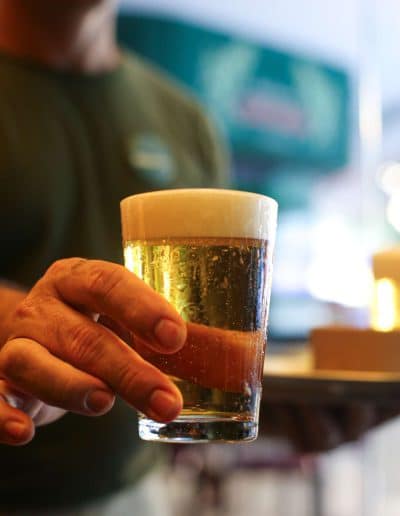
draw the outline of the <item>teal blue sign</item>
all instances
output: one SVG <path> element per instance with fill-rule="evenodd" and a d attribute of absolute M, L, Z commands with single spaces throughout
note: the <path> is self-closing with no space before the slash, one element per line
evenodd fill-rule
<path fill-rule="evenodd" d="M 123 14 L 119 22 L 119 37 L 123 44 L 150 59 L 190 87 L 207 107 L 222 126 L 236 155 L 266 157 L 302 166 L 332 168 L 343 166 L 348 159 L 350 86 L 348 77 L 344 71 L 318 62 L 186 23 L 170 19 Z"/>

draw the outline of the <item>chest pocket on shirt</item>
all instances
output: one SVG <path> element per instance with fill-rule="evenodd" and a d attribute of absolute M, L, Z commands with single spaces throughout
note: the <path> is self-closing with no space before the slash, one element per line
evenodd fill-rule
<path fill-rule="evenodd" d="M 130 192 L 174 188 L 186 188 L 207 187 L 207 177 L 198 153 L 189 137 L 186 142 L 183 134 L 178 146 L 177 142 L 170 143 L 167 137 L 149 131 L 138 133 L 128 139 L 127 153 L 132 183 L 130 187 Z"/>
<path fill-rule="evenodd" d="M 158 135 L 150 133 L 141 133 L 131 138 L 128 144 L 128 157 L 129 163 L 135 176 L 139 181 L 154 187 L 163 188 L 168 188 L 175 184 L 178 176 L 176 161 L 169 147 Z"/>

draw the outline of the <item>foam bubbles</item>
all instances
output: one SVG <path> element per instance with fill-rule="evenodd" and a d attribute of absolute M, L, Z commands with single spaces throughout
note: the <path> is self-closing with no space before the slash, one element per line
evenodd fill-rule
<path fill-rule="evenodd" d="M 153 192 L 126 197 L 121 203 L 123 241 L 158 239 L 160 238 L 223 237 L 264 239 L 272 241 L 275 233 L 277 214 L 277 203 L 273 199 L 257 194 L 232 190 L 212 189 L 178 189 Z"/>

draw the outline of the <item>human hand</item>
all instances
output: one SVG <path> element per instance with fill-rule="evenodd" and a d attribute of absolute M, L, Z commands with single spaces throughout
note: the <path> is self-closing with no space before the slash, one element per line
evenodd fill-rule
<path fill-rule="evenodd" d="M 182 402 L 181 394 L 168 377 L 146 361 L 115 333 L 94 320 L 97 314 L 103 314 L 136 336 L 152 350 L 165 354 L 177 352 L 186 341 L 186 326 L 172 306 L 164 299 L 124 267 L 106 262 L 73 258 L 55 262 L 8 318 L 5 343 L 0 346 L 0 442 L 15 445 L 27 443 L 33 438 L 35 425 L 50 423 L 68 411 L 90 416 L 103 414 L 110 410 L 117 393 L 129 404 L 157 421 L 166 422 L 175 418 L 181 410 Z"/>

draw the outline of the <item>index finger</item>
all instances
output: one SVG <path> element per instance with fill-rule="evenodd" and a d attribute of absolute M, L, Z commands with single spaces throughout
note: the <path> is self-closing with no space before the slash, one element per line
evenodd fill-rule
<path fill-rule="evenodd" d="M 182 347 L 186 339 L 186 325 L 177 312 L 162 296 L 157 293 L 136 276 L 121 265 L 99 260 L 85 260 L 78 257 L 59 261 L 52 265 L 40 283 L 42 288 L 53 288 L 58 297 L 70 305 L 82 307 L 88 310 L 105 314 L 117 321 L 135 334 L 141 337 L 152 347 L 165 353 L 175 352 Z"/>

